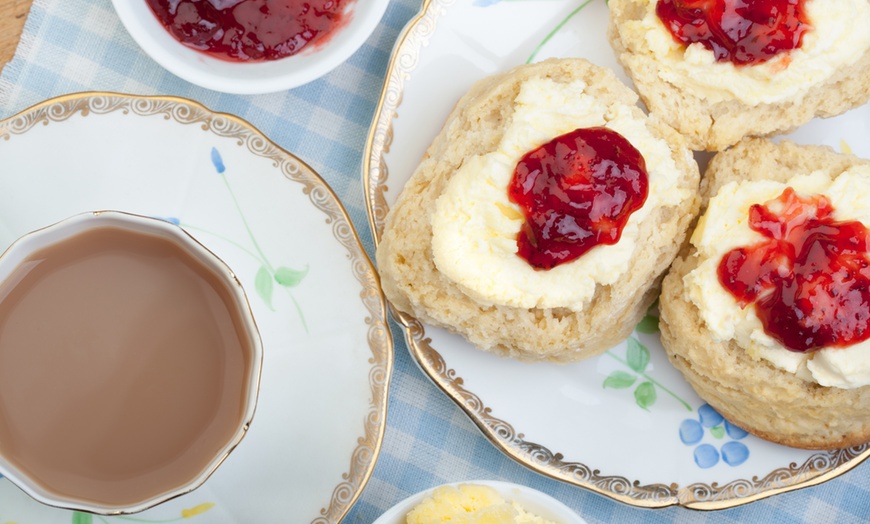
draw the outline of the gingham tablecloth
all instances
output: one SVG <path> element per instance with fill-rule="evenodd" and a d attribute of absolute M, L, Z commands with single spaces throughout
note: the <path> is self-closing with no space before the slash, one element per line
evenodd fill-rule
<path fill-rule="evenodd" d="M 318 81 L 290 91 L 262 96 L 233 96 L 199 88 L 168 73 L 141 51 L 118 20 L 109 0 L 35 0 L 16 54 L 0 75 L 0 118 L 5 118 L 47 98 L 74 92 L 95 90 L 126 93 L 175 95 L 195 100 L 214 110 L 231 113 L 246 119 L 276 143 L 311 165 L 334 189 L 348 211 L 369 254 L 373 256 L 373 243 L 366 216 L 361 179 L 361 164 L 368 129 L 376 107 L 393 44 L 407 21 L 419 11 L 421 0 L 393 0 L 373 36 L 348 61 Z M 411 494 L 442 483 L 475 479 L 503 480 L 527 485 L 552 495 L 580 513 L 589 522 L 759 522 L 870 523 L 870 463 L 864 463 L 843 475 L 820 485 L 786 493 L 732 509 L 709 512 L 673 508 L 648 510 L 630 507 L 594 493 L 555 481 L 530 471 L 502 455 L 451 402 L 424 377 L 409 356 L 402 333 L 394 326 L 395 364 L 390 391 L 386 434 L 376 468 L 361 496 L 343 522 L 370 523 L 391 506 Z M 0 499 L 0 522 L 5 522 L 2 510 L 4 502 Z"/>

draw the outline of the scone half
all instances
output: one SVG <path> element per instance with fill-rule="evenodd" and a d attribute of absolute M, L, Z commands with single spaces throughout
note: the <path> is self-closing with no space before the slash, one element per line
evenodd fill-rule
<path fill-rule="evenodd" d="M 764 139 L 746 139 L 727 151 L 717 154 L 709 164 L 702 183 L 702 213 L 690 245 L 676 260 L 664 281 L 660 301 L 661 339 L 671 361 L 704 400 L 732 422 L 759 437 L 785 445 L 809 449 L 834 449 L 870 442 L 870 385 L 866 385 L 870 370 L 870 344 L 805 353 L 786 350 L 765 334 L 752 304 L 744 308 L 717 282 L 715 272 L 723 255 L 733 247 L 759 245 L 757 235 L 740 223 L 750 203 L 763 204 L 790 187 L 802 195 L 823 194 L 830 198 L 837 220 L 868 207 L 865 191 L 870 191 L 870 162 L 823 147 L 801 146 L 788 142 L 777 144 Z"/>
<path fill-rule="evenodd" d="M 685 136 L 693 150 L 719 151 L 734 144 L 745 136 L 769 136 L 790 131 L 816 117 L 830 117 L 867 103 L 870 95 L 870 0 L 801 0 L 810 28 L 802 35 L 801 46 L 762 63 L 741 65 L 715 60 L 713 52 L 696 43 L 686 46 L 676 41 L 656 13 L 657 0 L 609 0 L 610 22 L 608 35 L 618 60 L 624 67 L 650 112 L 655 113 Z"/>
<path fill-rule="evenodd" d="M 600 353 L 627 337 L 657 296 L 662 275 L 681 248 L 698 205 L 699 169 L 683 138 L 656 118 L 648 118 L 638 107 L 637 95 L 620 83 L 613 73 L 581 59 L 555 59 L 520 67 L 479 81 L 460 99 L 386 217 L 384 231 L 376 253 L 384 292 L 393 306 L 425 323 L 461 334 L 476 347 L 522 360 L 575 361 Z M 595 247 L 574 262 L 560 266 L 551 275 L 532 268 L 516 255 L 516 235 L 523 222 L 513 204 L 475 198 L 475 194 L 502 195 L 506 192 L 505 174 L 471 168 L 495 162 L 512 169 L 521 155 L 556 136 L 574 129 L 607 125 L 626 136 L 641 137 L 652 146 L 634 144 L 646 158 L 651 189 L 646 206 L 631 216 L 618 245 Z M 450 254 L 453 246 L 470 246 L 468 253 L 461 249 Z M 449 254 L 436 256 L 435 246 Z M 533 108 L 543 104 L 542 117 Z"/>

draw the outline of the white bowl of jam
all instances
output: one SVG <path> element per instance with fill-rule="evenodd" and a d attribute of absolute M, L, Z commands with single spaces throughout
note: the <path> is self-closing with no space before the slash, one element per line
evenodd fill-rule
<path fill-rule="evenodd" d="M 113 211 L 83 213 L 20 237 L 0 257 L 0 473 L 35 499 L 51 506 L 109 515 L 141 511 L 192 490 L 203 484 L 245 436 L 256 409 L 263 353 L 260 337 L 242 287 L 228 266 L 179 227 L 161 220 Z"/>
<path fill-rule="evenodd" d="M 180 78 L 205 88 L 232 94 L 261 94 L 287 90 L 310 82 L 326 74 L 345 61 L 367 40 L 383 16 L 390 0 L 113 0 L 115 10 L 127 30 L 144 51 L 163 67 Z"/>

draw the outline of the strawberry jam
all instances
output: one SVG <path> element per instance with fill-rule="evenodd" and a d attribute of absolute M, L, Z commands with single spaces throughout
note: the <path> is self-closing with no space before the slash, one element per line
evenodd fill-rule
<path fill-rule="evenodd" d="M 164 27 L 178 40 L 188 46 L 219 58 L 234 61 L 257 61 L 272 60 L 295 54 L 307 46 L 322 39 L 334 28 L 343 23 L 343 0 L 147 0 L 148 4 Z"/>
<path fill-rule="evenodd" d="M 729 61 L 737 65 L 758 64 L 769 60 L 778 54 L 800 48 L 803 34 L 810 28 L 804 9 L 804 0 L 658 0 L 656 7 L 656 13 L 678 43 L 685 45 L 699 42 L 715 54 L 716 61 Z"/>
<path fill-rule="evenodd" d="M 525 220 L 517 239 L 518 254 L 536 268 L 545 270 L 576 259 L 599 244 L 616 244 L 629 217 L 644 204 L 648 193 L 648 180 L 644 158 L 627 140 L 615 131 L 600 127 L 579 129 L 558 137 L 528 153 L 518 162 L 508 189 L 509 199 L 521 207 Z"/>
<path fill-rule="evenodd" d="M 870 335 L 870 269 L 868 254 L 870 236 L 866 227 L 858 221 L 836 221 L 832 216 L 833 208 L 825 196 L 802 197 L 789 187 L 780 196 L 762 205 L 753 205 L 749 212 L 749 227 L 767 237 L 757 244 L 732 250 L 724 256 L 718 267 L 718 276 L 721 283 L 744 307 L 753 303 L 766 333 L 788 349 L 797 352 L 807 352 L 827 347 L 844 347 L 867 339 Z"/>

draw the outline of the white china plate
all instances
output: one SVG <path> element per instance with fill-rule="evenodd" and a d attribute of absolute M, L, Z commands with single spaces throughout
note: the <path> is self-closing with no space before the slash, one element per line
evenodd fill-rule
<path fill-rule="evenodd" d="M 156 522 L 190 521 L 229 523 L 338 523 L 361 493 L 372 472 L 382 441 L 386 420 L 386 399 L 393 354 L 385 307 L 375 273 L 337 196 L 309 166 L 274 144 L 246 122 L 234 116 L 212 112 L 195 102 L 169 97 L 138 97 L 104 93 L 85 93 L 48 100 L 0 123 L 0 251 L 22 234 L 87 210 L 115 209 L 175 221 L 228 264 L 244 286 L 261 333 L 264 354 L 258 406 L 250 430 L 240 445 L 200 488 L 132 517 L 102 517 L 56 509 L 37 503 L 5 479 L 0 479 L 0 522 L 79 523 L 123 521 Z"/>
<path fill-rule="evenodd" d="M 718 509 L 736 506 L 788 490 L 813 485 L 843 473 L 870 456 L 868 445 L 828 452 L 798 450 L 762 441 L 724 423 L 704 404 L 667 360 L 654 329 L 644 329 L 599 357 L 571 365 L 529 364 L 500 358 L 472 348 L 463 338 L 419 323 L 409 315 L 397 314 L 413 357 L 425 374 L 469 415 L 486 437 L 506 455 L 535 471 L 635 506 L 652 508 L 676 505 L 700 509 Z M 579 56 L 612 70 L 627 83 L 606 38 L 608 14 L 605 0 L 573 1 L 426 0 L 419 15 L 409 23 L 394 49 L 381 99 L 369 136 L 363 173 L 370 223 L 378 240 L 385 215 L 459 97 L 479 78 L 525 63 L 555 56 Z M 794 141 L 829 145 L 870 158 L 870 105 L 829 120 L 815 120 L 791 135 Z"/>
<path fill-rule="evenodd" d="M 518 503 L 525 511 L 547 520 L 561 524 L 585 524 L 585 520 L 581 518 L 572 510 L 551 496 L 531 488 L 521 485 L 507 482 L 483 480 L 473 480 L 446 484 L 452 486 L 467 484 L 488 486 L 496 490 L 506 501 Z M 381 515 L 373 524 L 405 524 L 407 514 L 433 492 L 437 488 L 431 488 L 412 495 L 401 501 Z"/>

